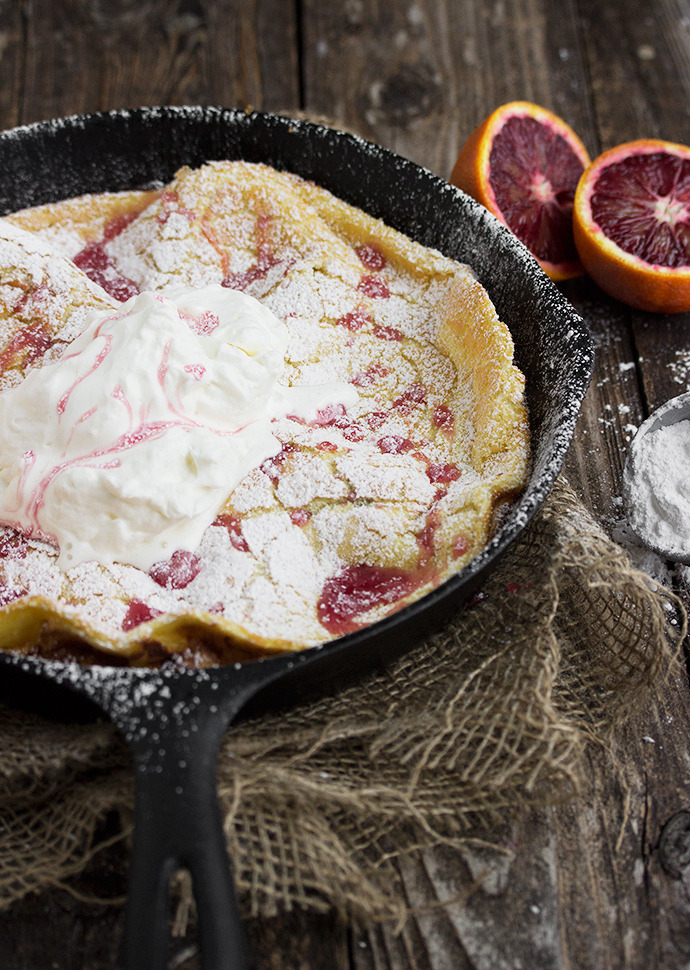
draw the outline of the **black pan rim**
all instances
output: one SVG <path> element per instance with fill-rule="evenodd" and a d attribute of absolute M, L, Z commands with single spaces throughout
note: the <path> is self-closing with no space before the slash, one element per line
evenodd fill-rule
<path fill-rule="evenodd" d="M 383 636 L 450 599 L 458 599 L 458 608 L 465 600 L 460 594 L 476 587 L 480 580 L 533 519 L 555 483 L 574 432 L 576 420 L 592 373 L 594 356 L 592 342 L 584 322 L 555 286 L 537 267 L 536 262 L 507 228 L 466 195 L 430 171 L 391 151 L 352 133 L 339 131 L 323 123 L 300 117 L 234 108 L 195 105 L 191 106 L 153 106 L 71 115 L 20 126 L 0 133 L 0 158 L 4 144 L 25 140 L 31 143 L 92 126 L 151 120 L 212 123 L 229 125 L 260 125 L 275 126 L 317 139 L 335 139 L 367 154 L 370 163 L 395 164 L 401 172 L 413 173 L 442 198 L 456 199 L 468 213 L 489 222 L 498 247 L 506 248 L 516 254 L 538 281 L 535 285 L 548 295 L 571 333 L 572 383 L 568 405 L 564 409 L 553 449 L 543 469 L 532 468 L 527 486 L 504 524 L 479 554 L 465 567 L 419 599 L 376 623 L 340 638 L 290 653 L 263 656 L 245 663 L 277 668 L 306 662 L 317 655 L 347 651 L 375 636 Z M 61 680 L 71 681 L 75 666 L 83 673 L 92 668 L 71 663 L 12 653 L 2 653 L 0 662 L 44 672 Z M 198 677 L 201 670 L 122 667 L 98 663 L 98 670 L 120 676 L 158 676 L 164 679 Z M 227 668 L 207 668 L 214 673 Z M 2 212 L 10 211 L 0 200 Z"/>

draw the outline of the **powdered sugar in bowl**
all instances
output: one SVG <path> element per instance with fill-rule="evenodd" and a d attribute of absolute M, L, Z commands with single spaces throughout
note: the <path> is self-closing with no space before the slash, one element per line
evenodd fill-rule
<path fill-rule="evenodd" d="M 645 544 L 666 558 L 690 564 L 690 393 L 685 393 L 668 401 L 653 412 L 639 428 L 632 442 L 624 470 L 624 498 L 631 528 Z"/>

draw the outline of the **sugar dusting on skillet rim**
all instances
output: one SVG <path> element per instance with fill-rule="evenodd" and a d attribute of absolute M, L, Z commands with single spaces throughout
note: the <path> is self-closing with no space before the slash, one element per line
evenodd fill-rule
<path fill-rule="evenodd" d="M 153 177 L 149 166 L 107 168 L 107 187 L 103 182 L 104 165 L 97 156 L 78 169 L 60 171 L 61 185 L 45 181 L 52 162 L 49 149 L 53 136 L 92 131 L 94 126 L 167 125 L 174 144 L 178 127 L 182 142 L 190 125 L 216 126 L 247 140 L 252 158 L 282 168 L 291 168 L 290 162 L 270 156 L 270 137 L 308 139 L 309 157 L 301 157 L 298 172 L 338 194 L 339 172 L 334 172 L 331 185 L 309 173 L 325 159 L 332 163 L 334 143 L 356 162 L 364 160 L 368 177 L 395 171 L 401 182 L 412 182 L 415 192 L 403 192 L 405 225 L 399 225 L 381 201 L 381 189 L 358 180 L 358 199 L 342 192 L 343 197 L 423 243 L 470 264 L 496 304 L 503 319 L 512 302 L 529 320 L 538 308 L 550 306 L 563 325 L 533 332 L 534 340 L 516 341 L 516 363 L 527 375 L 528 408 L 533 415 L 536 401 L 531 401 L 529 371 L 538 366 L 556 404 L 541 419 L 528 485 L 498 532 L 470 564 L 415 603 L 355 634 L 292 654 L 256 659 L 249 665 L 272 665 L 277 677 L 288 670 L 296 670 L 319 654 L 339 652 L 404 623 L 416 614 L 432 611 L 437 604 L 456 595 L 465 597 L 475 589 L 484 570 L 493 564 L 533 517 L 552 488 L 569 445 L 593 364 L 592 344 L 584 324 L 522 244 L 484 208 L 429 171 L 362 138 L 305 120 L 230 109 L 203 107 L 156 107 L 62 118 L 21 127 L 0 134 L 0 150 L 15 143 L 34 150 L 36 167 L 20 168 L 10 193 L 0 184 L 0 211 L 5 212 L 94 190 L 150 187 L 170 179 L 183 161 L 176 159 L 168 170 Z M 30 673 L 44 673 L 52 682 L 77 687 L 81 693 L 100 698 L 131 741 L 163 726 L 161 720 L 186 720 L 192 708 L 208 701 L 221 682 L 239 676 L 243 665 L 188 671 L 141 668 L 84 667 L 76 663 L 3 654 L 0 661 Z M 492 276 L 494 262 L 507 256 L 513 271 L 491 285 L 485 281 Z M 439 202 L 437 221 L 430 220 L 429 210 L 414 204 L 429 194 Z M 464 240 L 468 221 L 486 245 L 468 250 Z M 170 683 L 186 678 L 190 688 L 180 700 L 171 699 Z M 440 219 L 445 208 L 457 211 L 459 219 Z M 342 173 L 357 181 L 355 168 L 346 166 Z M 527 281 L 530 301 L 526 308 L 523 292 Z M 528 363 L 524 358 L 528 346 L 535 359 Z M 210 159 L 200 156 L 188 161 L 193 165 Z M 515 335 L 515 322 L 507 321 Z"/>

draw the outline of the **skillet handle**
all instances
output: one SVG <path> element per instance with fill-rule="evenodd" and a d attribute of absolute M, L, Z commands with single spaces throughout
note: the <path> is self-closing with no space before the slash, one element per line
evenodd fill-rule
<path fill-rule="evenodd" d="M 135 820 L 122 955 L 125 970 L 166 970 L 169 955 L 170 917 L 169 887 L 171 878 L 178 868 L 189 869 L 197 910 L 201 964 L 204 970 L 248 970 L 249 960 L 228 858 L 216 788 L 217 759 L 224 730 L 247 698 L 230 697 L 228 703 L 215 707 L 210 691 L 201 690 L 202 700 L 196 692 L 192 713 L 178 702 L 175 716 L 157 720 L 158 736 L 146 732 L 128 738 L 134 759 L 136 775 Z"/>

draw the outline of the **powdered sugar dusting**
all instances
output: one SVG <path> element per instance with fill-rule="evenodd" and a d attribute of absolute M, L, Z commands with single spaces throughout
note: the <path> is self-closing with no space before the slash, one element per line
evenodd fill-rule
<path fill-rule="evenodd" d="M 187 170 L 136 219 L 102 245 L 116 273 L 148 289 L 217 283 L 245 289 L 286 323 L 290 334 L 284 381 L 294 388 L 345 380 L 356 386 L 360 398 L 353 407 L 329 409 L 310 422 L 289 417 L 276 420 L 273 429 L 284 450 L 244 478 L 195 552 L 201 564 L 199 572 L 177 584 L 160 583 L 155 574 L 124 566 L 101 567 L 87 562 L 64 573 L 58 569 L 53 549 L 31 541 L 23 555 L 2 564 L 7 596 L 39 595 L 60 603 L 65 613 L 87 619 L 92 630 L 126 646 L 126 614 L 132 601 L 143 603 L 151 615 L 206 611 L 231 621 L 256 636 L 306 645 L 322 642 L 327 635 L 316 608 L 326 580 L 349 562 L 416 570 L 434 548 L 441 564 L 451 548 L 468 550 L 450 564 L 453 570 L 466 563 L 484 542 L 486 525 L 477 529 L 475 509 L 488 517 L 492 484 L 506 471 L 487 461 L 484 479 L 473 464 L 475 390 L 463 363 L 442 353 L 437 344 L 450 286 L 472 276 L 457 264 L 386 230 L 379 251 L 374 220 L 356 218 L 339 202 L 339 221 L 318 211 L 326 203 L 294 176 L 242 163 L 215 163 L 193 173 Z M 516 441 L 519 457 L 505 466 L 521 480 L 526 456 Z M 77 269 L 74 278 L 95 297 Z"/>

